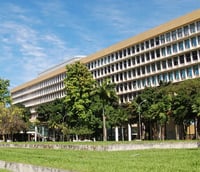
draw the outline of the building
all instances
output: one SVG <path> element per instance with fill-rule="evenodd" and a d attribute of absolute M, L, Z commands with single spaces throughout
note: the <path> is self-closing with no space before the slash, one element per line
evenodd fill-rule
<path fill-rule="evenodd" d="M 126 102 L 131 100 L 142 90 L 147 86 L 158 86 L 160 81 L 164 81 L 179 82 L 191 78 L 198 78 L 200 75 L 200 9 L 159 26 L 133 37 L 113 45 L 100 51 L 86 57 L 75 59 L 85 64 L 92 73 L 94 78 L 100 83 L 104 80 L 102 79 L 109 77 L 112 82 L 116 83 L 116 91 L 120 98 L 120 102 Z M 29 82 L 23 84 L 11 90 L 11 95 L 13 100 L 13 104 L 19 103 L 23 103 L 26 107 L 30 107 L 33 114 L 35 114 L 35 108 L 38 105 L 64 96 L 64 87 L 63 80 L 65 77 L 65 65 L 75 61 L 73 60 L 70 62 L 64 63 L 40 74 L 37 78 Z"/>

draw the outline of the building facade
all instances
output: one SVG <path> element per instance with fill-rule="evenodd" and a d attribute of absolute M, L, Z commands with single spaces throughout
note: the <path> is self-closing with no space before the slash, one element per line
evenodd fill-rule
<path fill-rule="evenodd" d="M 198 78 L 200 75 L 200 9 L 186 15 L 171 21 L 152 29 L 133 37 L 113 45 L 100 51 L 86 57 L 73 59 L 72 61 L 66 62 L 42 73 L 35 79 L 29 82 L 23 84 L 11 90 L 11 95 L 13 100 L 13 104 L 22 103 L 27 107 L 31 108 L 32 114 L 35 114 L 35 108 L 40 104 L 54 100 L 57 98 L 61 98 L 65 96 L 64 87 L 64 83 L 63 81 L 66 75 L 65 65 L 73 62 L 77 60 L 85 64 L 92 73 L 94 78 L 100 83 L 106 78 L 110 78 L 112 82 L 116 83 L 116 91 L 120 98 L 120 102 L 125 102 L 130 101 L 147 86 L 158 86 L 160 81 L 170 82 L 178 82 L 192 78 Z"/>

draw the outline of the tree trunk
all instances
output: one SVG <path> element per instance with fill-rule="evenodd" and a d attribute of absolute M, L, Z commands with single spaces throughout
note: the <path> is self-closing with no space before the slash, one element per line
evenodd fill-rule
<path fill-rule="evenodd" d="M 121 128 L 122 141 L 124 141 L 124 130 L 122 125 Z"/>
<path fill-rule="evenodd" d="M 179 127 L 176 123 L 175 126 L 175 130 L 176 140 L 180 140 L 179 129 Z"/>
<path fill-rule="evenodd" d="M 103 119 L 103 141 L 107 141 L 107 135 L 106 124 L 106 120 L 104 106 L 103 108 L 103 115 L 102 113 Z"/>

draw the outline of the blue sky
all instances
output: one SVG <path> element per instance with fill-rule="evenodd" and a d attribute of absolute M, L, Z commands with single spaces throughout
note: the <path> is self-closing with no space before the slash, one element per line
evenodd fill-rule
<path fill-rule="evenodd" d="M 200 8 L 200 0 L 110 0 L 26 0 L 0 0 L 0 78 L 6 79 L 10 80 L 11 88 L 15 87 L 36 77 L 41 72 L 72 57 L 79 55 L 88 55 L 128 38 L 133 36 L 192 11 Z"/>

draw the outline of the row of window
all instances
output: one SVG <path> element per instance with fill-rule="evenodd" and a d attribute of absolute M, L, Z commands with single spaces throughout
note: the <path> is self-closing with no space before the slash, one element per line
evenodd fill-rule
<path fill-rule="evenodd" d="M 145 51 L 151 48 L 154 48 L 158 46 L 163 45 L 166 43 L 170 43 L 170 42 L 178 40 L 180 38 L 186 37 L 200 31 L 200 21 L 193 23 L 166 33 L 146 41 L 136 45 L 134 45 L 123 50 L 118 51 L 107 56 L 89 63 L 87 65 L 89 69 L 93 69 L 110 63 L 121 58 L 136 54 L 141 52 L 145 50 Z M 195 37 L 190 40 L 182 41 L 175 46 L 178 46 L 180 51 L 182 51 L 184 48 L 184 43 L 186 49 L 190 47 L 191 46 L 196 46 L 197 42 L 197 38 Z M 198 37 L 198 42 L 200 41 L 200 37 Z"/>
<path fill-rule="evenodd" d="M 42 81 L 40 84 L 40 88 L 47 87 L 49 86 L 57 83 L 63 81 L 66 76 L 66 73 L 61 73 L 63 74 L 60 74 L 47 80 Z"/>
<path fill-rule="evenodd" d="M 147 86 L 158 86 L 161 80 L 162 81 L 168 82 L 171 81 L 178 81 L 199 76 L 199 65 L 195 65 L 193 66 L 176 70 L 161 74 L 154 75 L 152 76 L 141 79 L 135 80 L 128 82 L 119 84 L 116 86 L 116 90 L 119 94 L 124 92 L 131 91 L 136 91 L 144 88 Z"/>
<path fill-rule="evenodd" d="M 47 80 L 45 80 L 39 83 L 27 88 L 21 90 L 16 92 L 13 94 L 12 95 L 13 100 L 15 101 L 18 99 L 16 98 L 21 99 L 23 99 L 21 98 L 26 99 L 28 95 L 28 97 L 29 97 L 37 95 L 40 95 L 41 89 L 41 88 L 48 87 L 54 85 L 55 88 L 59 87 L 59 89 L 62 89 L 64 86 L 62 81 L 63 81 L 66 76 L 66 73 L 61 73 L 63 74 L 60 74 L 54 77 Z M 50 88 L 45 89 L 43 90 L 47 90 Z M 58 83 L 60 84 L 57 84 Z"/>
<path fill-rule="evenodd" d="M 56 92 L 60 91 L 64 89 L 64 82 L 60 82 L 60 83 L 52 85 L 48 87 L 38 90 L 35 91 L 29 94 L 26 94 L 22 96 L 19 96 L 15 98 L 13 98 L 14 103 L 16 103 L 20 101 L 27 101 L 41 96 L 55 92 Z"/>
<path fill-rule="evenodd" d="M 122 62 L 123 61 L 95 70 L 96 71 L 92 71 L 94 78 L 98 79 L 100 77 L 108 75 L 106 74 L 111 74 L 116 72 L 119 71 L 119 73 L 117 73 L 114 75 L 112 75 L 112 80 L 113 82 L 117 82 L 124 79 L 135 77 L 147 74 L 149 74 L 152 72 L 154 72 L 167 69 L 180 65 L 185 65 L 188 63 L 190 63 L 198 60 L 199 58 L 200 60 L 200 51 L 191 51 L 193 52 L 188 52 L 188 53 L 173 57 L 173 58 L 164 59 L 161 61 L 153 62 L 142 66 L 134 67 L 136 68 L 131 68 L 131 65 L 133 65 L 133 60 L 129 59 Z M 128 69 L 130 66 L 130 69 L 122 72 L 123 69 Z"/>

